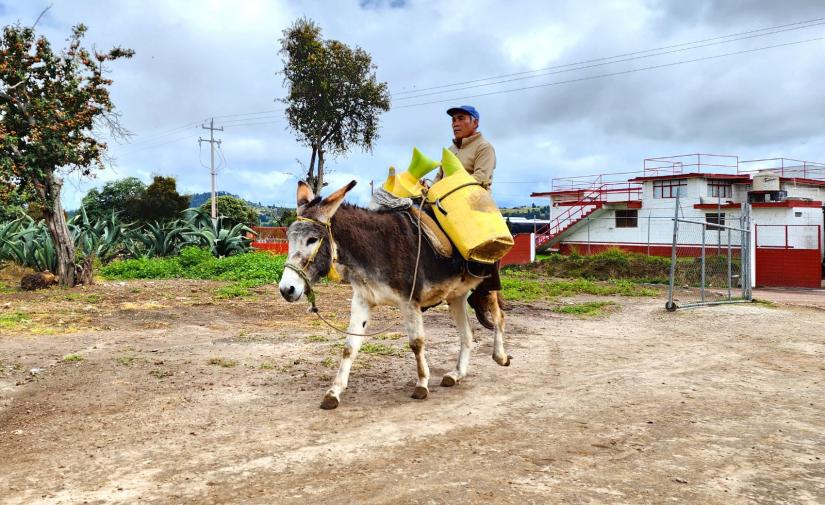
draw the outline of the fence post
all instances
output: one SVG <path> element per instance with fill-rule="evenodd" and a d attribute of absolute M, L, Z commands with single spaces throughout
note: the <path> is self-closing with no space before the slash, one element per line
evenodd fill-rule
<path fill-rule="evenodd" d="M 702 229 L 701 257 L 701 276 L 700 295 L 700 299 L 703 303 L 705 301 L 706 267 L 706 225 L 702 224 Z"/>
<path fill-rule="evenodd" d="M 729 227 L 727 230 L 727 255 L 728 283 L 727 281 L 728 293 L 728 300 L 732 299 L 731 285 L 732 283 L 732 261 L 731 238 L 731 230 Z"/>
<path fill-rule="evenodd" d="M 651 221 L 652 211 L 648 211 L 647 235 L 647 255 L 650 256 L 650 247 Z"/>
<path fill-rule="evenodd" d="M 588 215 L 587 220 L 587 251 L 588 255 L 591 255 L 590 232 L 590 218 Z"/>
<path fill-rule="evenodd" d="M 676 308 L 673 299 L 675 280 L 675 275 L 677 251 L 678 221 L 679 209 L 679 194 L 677 190 L 674 208 L 672 248 L 669 284 L 668 291 L 668 300 L 666 304 L 666 309 L 673 312 Z"/>

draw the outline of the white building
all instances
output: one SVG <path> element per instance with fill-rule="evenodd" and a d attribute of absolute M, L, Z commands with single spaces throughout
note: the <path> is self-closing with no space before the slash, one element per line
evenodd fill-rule
<path fill-rule="evenodd" d="M 823 202 L 825 198 L 825 165 L 786 159 L 739 161 L 737 157 L 697 154 L 645 160 L 644 171 L 634 174 L 610 174 L 554 179 L 552 191 L 530 195 L 550 198 L 550 224 L 537 230 L 536 245 L 538 250 L 555 250 L 565 253 L 575 250 L 581 254 L 591 254 L 613 247 L 652 255 L 667 256 L 671 255 L 676 197 L 679 196 L 680 218 L 705 222 L 710 226 L 695 226 L 695 233 L 680 233 L 678 243 L 681 254 L 697 253 L 704 237 L 705 244 L 728 243 L 723 231 L 711 225 L 720 223 L 738 227 L 743 204 L 750 203 L 756 250 L 756 284 L 820 287 L 825 225 Z M 730 237 L 736 245 L 738 237 Z"/>

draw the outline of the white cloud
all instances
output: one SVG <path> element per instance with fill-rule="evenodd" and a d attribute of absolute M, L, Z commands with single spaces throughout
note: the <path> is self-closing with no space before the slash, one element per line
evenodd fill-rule
<path fill-rule="evenodd" d="M 819 42 L 606 78 L 473 98 L 466 96 L 625 70 L 825 35 L 821 26 L 738 43 L 491 86 L 411 98 L 404 92 L 709 38 L 818 17 L 819 2 L 792 1 L 792 5 L 763 0 L 748 3 L 708 0 L 685 3 L 650 0 L 555 1 L 372 2 L 363 9 L 356 0 L 334 2 L 244 1 L 129 1 L 93 2 L 64 0 L 56 3 L 37 28 L 60 48 L 74 23 L 89 25 L 88 41 L 103 49 L 116 44 L 136 49 L 135 58 L 112 65 L 112 95 L 126 126 L 138 134 L 131 145 L 111 149 L 118 163 L 95 180 L 66 186 L 65 207 L 74 208 L 88 189 L 116 177 L 136 176 L 147 182 L 153 173 L 177 176 L 180 189 L 200 192 L 209 190 L 207 145 L 200 153 L 197 140 L 209 133 L 198 127 L 203 119 L 215 116 L 228 166 L 219 174 L 219 188 L 262 203 L 293 204 L 295 183 L 272 175 L 281 171 L 301 176 L 310 154 L 286 129 L 274 99 L 283 95 L 278 48 L 282 30 L 301 15 L 319 22 L 326 36 L 365 48 L 373 57 L 379 79 L 389 82 L 395 109 L 382 116 L 381 136 L 372 153 L 357 152 L 328 162 L 331 189 L 357 178 L 351 201 L 366 202 L 370 180 L 383 181 L 389 164 L 405 168 L 413 145 L 435 158 L 450 141 L 449 118 L 443 113 L 450 103 L 474 103 L 482 113 L 481 129 L 494 144 L 499 157 L 496 177 L 495 196 L 503 206 L 529 202 L 530 191 L 548 189 L 552 177 L 640 169 L 643 157 L 688 152 L 722 152 L 753 159 L 773 152 L 813 161 L 820 158 L 821 119 L 825 114 L 825 89 L 818 84 L 825 65 L 818 56 L 825 44 Z M 46 3 L 14 2 L 0 10 L 0 21 L 31 23 Z M 432 105 L 402 106 L 440 100 Z"/>

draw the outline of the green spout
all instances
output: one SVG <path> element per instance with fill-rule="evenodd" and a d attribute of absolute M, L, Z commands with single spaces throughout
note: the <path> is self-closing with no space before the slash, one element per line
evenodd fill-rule
<path fill-rule="evenodd" d="M 439 166 L 439 163 L 427 157 L 416 148 L 414 146 L 412 159 L 407 170 L 416 180 L 420 179 L 435 168 Z"/>
<path fill-rule="evenodd" d="M 465 170 L 461 162 L 455 155 L 455 154 L 446 148 L 444 148 L 442 152 L 442 160 L 441 164 L 445 177 L 452 175 L 457 172 Z"/>

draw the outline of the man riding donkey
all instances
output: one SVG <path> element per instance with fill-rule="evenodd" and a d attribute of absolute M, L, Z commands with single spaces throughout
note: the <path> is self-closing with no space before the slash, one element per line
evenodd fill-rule
<path fill-rule="evenodd" d="M 478 129 L 481 115 L 473 105 L 461 105 L 449 108 L 446 112 L 451 117 L 452 129 L 454 137 L 449 150 L 455 154 L 461 162 L 465 170 L 470 174 L 487 190 L 491 191 L 494 171 L 496 167 L 496 154 L 492 145 L 482 134 Z M 489 296 L 496 296 L 500 306 L 503 300 L 500 293 L 501 285 L 498 261 L 495 269 L 491 269 L 488 275 L 469 297 L 468 302 L 474 310 L 480 322 L 489 328 L 493 327 L 485 313 L 485 299 Z M 444 175 L 442 167 L 433 181 L 436 182 L 442 179 Z"/>
<path fill-rule="evenodd" d="M 513 239 L 489 191 L 495 160 L 494 150 L 478 133 L 478 113 L 473 107 L 463 106 L 450 110 L 456 135 L 453 150 L 443 149 L 440 163 L 429 159 L 415 148 L 409 170 L 397 175 L 391 166 L 387 180 L 375 193 L 370 210 L 343 203 L 344 197 L 355 185 L 355 180 L 324 198 L 316 197 L 305 183 L 299 181 L 296 204 L 297 219 L 288 229 L 289 253 L 278 289 L 287 301 L 294 302 L 305 296 L 318 316 L 326 322 L 317 307 L 313 285 L 321 278 L 342 279 L 352 286 L 350 322 L 346 330 L 335 328 L 347 335 L 338 372 L 321 405 L 325 409 L 336 408 L 347 385 L 351 368 L 365 337 L 386 331 L 367 332 L 372 309 L 380 304 L 400 308 L 411 350 L 416 360 L 418 376 L 412 398 L 426 399 L 429 389 L 429 368 L 426 357 L 422 311 L 443 302 L 447 303 L 459 333 L 460 349 L 455 369 L 443 375 L 441 385 L 449 388 L 466 378 L 473 338 L 466 311 L 469 292 L 474 291 L 471 303 L 480 322 L 494 331 L 492 359 L 501 366 L 510 365 L 510 356 L 504 351 L 504 317 L 498 303 L 499 280 L 497 262 L 513 246 Z M 419 179 L 438 166 L 442 167 L 437 180 L 427 189 Z"/>

